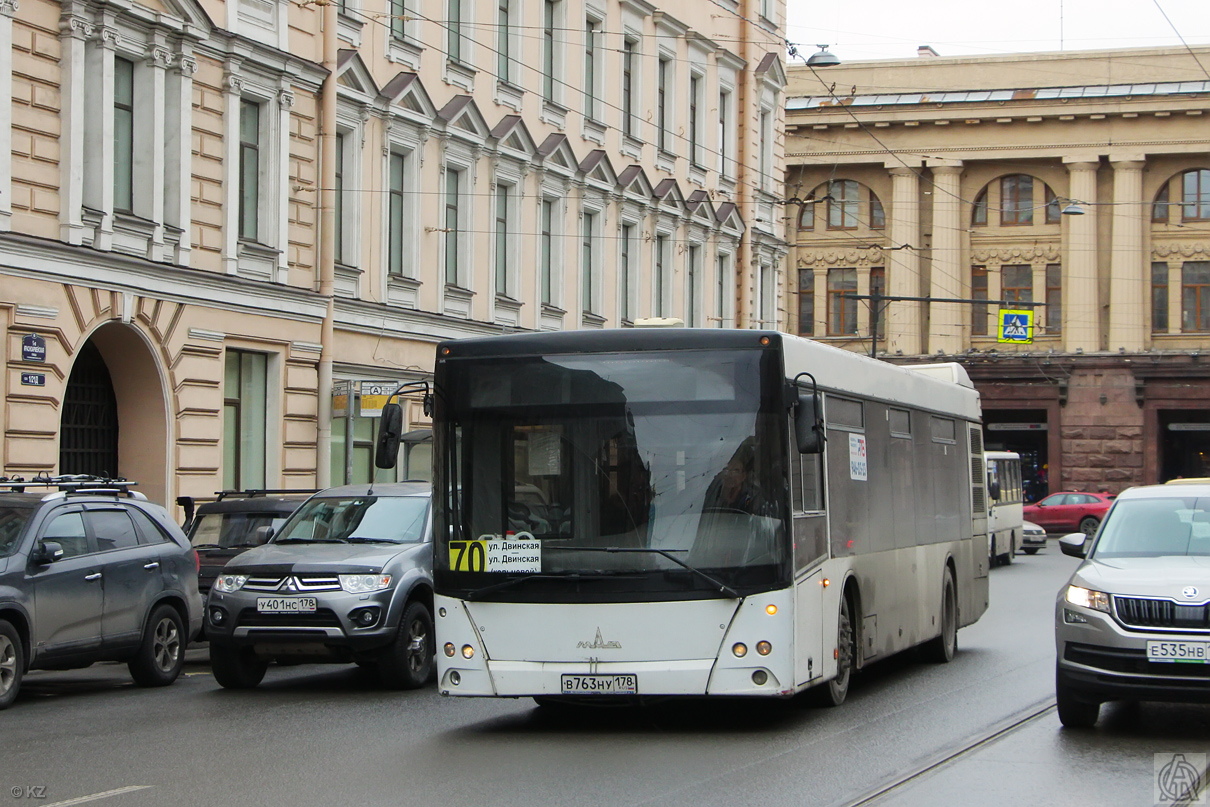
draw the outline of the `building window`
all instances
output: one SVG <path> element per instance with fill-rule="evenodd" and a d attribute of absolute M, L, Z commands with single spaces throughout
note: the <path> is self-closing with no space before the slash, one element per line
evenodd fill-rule
<path fill-rule="evenodd" d="M 1031 225 L 1033 221 L 1033 176 L 1019 174 L 1002 177 L 1000 182 L 1001 194 L 1001 226 L 1014 226 Z"/>
<path fill-rule="evenodd" d="M 115 58 L 114 121 L 114 209 L 123 212 L 133 212 L 134 200 L 134 76 L 135 68 L 134 63 L 122 58 Z"/>
<path fill-rule="evenodd" d="M 666 275 L 669 257 L 668 253 L 669 237 L 664 234 L 657 234 L 656 239 L 656 248 L 654 272 L 655 289 L 654 310 L 654 315 L 662 317 L 667 315 L 666 302 Z"/>
<path fill-rule="evenodd" d="M 760 263 L 758 269 L 759 286 L 758 290 L 759 310 L 759 323 L 763 328 L 776 329 L 776 306 L 775 302 L 776 288 L 775 270 L 773 265 L 768 263 Z"/>
<path fill-rule="evenodd" d="M 622 109 L 622 126 L 623 134 L 629 137 L 634 137 L 634 91 L 636 50 L 637 44 L 635 40 L 627 38 L 623 43 Z"/>
<path fill-rule="evenodd" d="M 1165 333 L 1169 328 L 1169 265 L 1165 262 L 1153 262 L 1151 266 L 1151 295 L 1152 317 L 1152 332 Z"/>
<path fill-rule="evenodd" d="M 452 285 L 458 285 L 460 278 L 460 250 L 459 213 L 461 173 L 448 167 L 445 173 L 444 237 L 445 257 L 445 283 Z"/>
<path fill-rule="evenodd" d="M 857 331 L 857 322 L 858 300 L 844 295 L 857 293 L 857 270 L 852 268 L 841 269 L 829 269 L 827 275 L 828 311 L 828 335 L 855 335 Z"/>
<path fill-rule="evenodd" d="M 336 144 L 335 149 L 336 154 L 335 163 L 335 261 L 342 264 L 347 263 L 344 253 L 345 246 L 344 231 L 345 224 L 344 181 L 345 152 L 346 140 L 344 132 L 338 132 L 335 137 Z"/>
<path fill-rule="evenodd" d="M 814 270 L 809 268 L 799 269 L 798 276 L 798 334 L 806 336 L 813 336 L 815 332 L 814 302 L 815 276 Z"/>
<path fill-rule="evenodd" d="M 598 108 L 599 103 L 597 82 L 598 52 L 598 41 L 599 25 L 595 20 L 587 20 L 585 24 L 585 55 L 583 81 L 584 103 L 584 116 L 593 120 L 599 119 Z"/>
<path fill-rule="evenodd" d="M 497 50 L 497 74 L 499 79 L 506 82 L 512 82 L 511 29 L 511 0 L 498 0 L 497 13 L 497 30 L 496 34 Z"/>
<path fill-rule="evenodd" d="M 508 244 L 511 214 L 510 187 L 499 182 L 496 187 L 495 202 L 496 209 L 494 239 L 495 275 L 495 290 L 498 295 L 510 296 L 510 266 Z"/>
<path fill-rule="evenodd" d="M 700 266 L 703 248 L 699 245 L 690 245 L 688 253 L 688 260 L 686 280 L 685 322 L 688 327 L 698 327 L 698 315 L 697 308 L 698 286 L 701 266 Z"/>
<path fill-rule="evenodd" d="M 1021 265 L 1005 265 L 1001 267 L 1001 298 L 1010 303 L 1015 302 L 1033 302 L 1032 266 L 1027 264 Z"/>
<path fill-rule="evenodd" d="M 391 0 L 390 6 L 391 10 L 391 19 L 390 23 L 391 35 L 396 41 L 405 41 L 407 38 L 406 34 L 407 10 L 404 0 Z"/>
<path fill-rule="evenodd" d="M 815 213 L 816 201 L 813 196 L 801 202 L 798 223 L 799 230 L 814 230 L 816 219 Z"/>
<path fill-rule="evenodd" d="M 1185 172 L 1182 179 L 1182 220 L 1187 221 L 1205 221 L 1210 220 L 1210 170 L 1204 169 L 1198 169 Z"/>
<path fill-rule="evenodd" d="M 462 12 L 462 0 L 447 0 L 446 29 L 446 36 L 447 58 L 456 62 L 463 62 Z"/>
<path fill-rule="evenodd" d="M 541 204 L 540 241 L 540 270 L 541 300 L 543 304 L 553 305 L 554 299 L 553 279 L 554 275 L 553 261 L 554 257 L 553 231 L 554 221 L 554 201 L 550 199 L 543 199 Z"/>
<path fill-rule="evenodd" d="M 668 98 L 668 91 L 670 79 L 670 59 L 661 56 L 658 61 L 657 84 L 657 148 L 661 151 L 665 152 L 669 151 L 670 142 L 668 128 L 669 121 Z"/>
<path fill-rule="evenodd" d="M 1045 315 L 1046 329 L 1048 333 L 1056 334 L 1061 332 L 1062 322 L 1062 266 L 1058 264 L 1048 264 L 1046 268 L 1046 291 L 1045 298 L 1046 306 Z"/>
<path fill-rule="evenodd" d="M 594 261 L 594 233 L 596 222 L 596 214 L 585 212 L 582 217 L 582 256 L 581 265 L 582 307 L 584 312 L 591 312 L 595 310 L 593 265 Z"/>
<path fill-rule="evenodd" d="M 729 310 L 729 296 L 735 293 L 731 285 L 730 256 L 720 254 L 717 259 L 716 315 L 717 327 L 724 328 L 730 320 L 728 316 Z"/>
<path fill-rule="evenodd" d="M 621 229 L 620 258 L 620 285 L 621 319 L 627 321 L 633 320 L 633 316 L 631 299 L 633 283 L 633 270 L 632 243 L 636 227 L 632 224 L 623 224 Z"/>
<path fill-rule="evenodd" d="M 701 105 L 701 90 L 703 83 L 702 77 L 694 75 L 690 77 L 689 110 L 689 155 L 692 166 L 702 167 L 702 153 L 700 115 Z"/>
<path fill-rule="evenodd" d="M 555 75 L 557 64 L 555 32 L 559 14 L 559 0 L 544 0 L 543 15 L 543 98 L 549 102 L 554 102 L 556 98 L 556 82 Z"/>
<path fill-rule="evenodd" d="M 757 145 L 758 151 L 758 166 L 761 189 L 766 190 L 771 189 L 772 179 L 770 171 L 772 160 L 772 142 L 773 134 L 770 127 L 772 116 L 768 110 L 761 110 L 759 117 L 759 141 Z"/>
<path fill-rule="evenodd" d="M 731 92 L 722 89 L 719 94 L 718 125 L 719 173 L 724 176 L 730 176 L 733 144 L 734 144 L 731 120 Z"/>
<path fill-rule="evenodd" d="M 988 194 L 986 188 L 979 193 L 974 202 L 972 208 L 972 216 L 971 220 L 972 226 L 985 226 L 988 221 Z"/>
<path fill-rule="evenodd" d="M 242 100 L 240 106 L 240 136 L 239 159 L 240 183 L 239 210 L 239 238 L 256 241 L 258 237 L 258 216 L 260 204 L 259 182 L 260 172 L 260 104 L 249 100 Z"/>
<path fill-rule="evenodd" d="M 1158 191 L 1155 198 L 1152 210 L 1152 221 L 1159 223 L 1167 223 L 1169 218 L 1170 202 L 1170 195 L 1168 183 L 1164 183 Z"/>
<path fill-rule="evenodd" d="M 1061 209 L 1059 201 L 1057 197 L 1049 186 L 1044 186 L 1046 203 L 1045 208 L 1045 223 L 1050 224 L 1059 224 L 1061 221 Z"/>
<path fill-rule="evenodd" d="M 971 299 L 976 300 L 989 300 L 989 286 L 988 275 L 986 266 L 978 265 L 971 267 Z M 989 306 L 985 303 L 973 303 L 971 307 L 971 332 L 973 336 L 988 336 L 988 326 Z"/>
<path fill-rule="evenodd" d="M 225 358 L 224 395 L 223 485 L 226 490 L 261 489 L 266 488 L 267 372 L 267 354 L 228 349 Z"/>
<path fill-rule="evenodd" d="M 885 229 L 886 225 L 885 211 L 881 202 L 871 194 L 870 207 L 871 214 L 870 217 L 870 225 L 871 229 Z"/>
<path fill-rule="evenodd" d="M 870 293 L 873 295 L 885 295 L 886 287 L 886 278 L 885 267 L 872 267 L 870 270 Z M 886 301 L 878 301 L 876 316 L 876 323 L 877 330 L 881 333 L 885 333 L 886 328 L 885 323 Z M 871 315 L 875 314 L 875 311 L 871 310 Z"/>
<path fill-rule="evenodd" d="M 389 258 L 388 271 L 391 276 L 404 276 L 404 253 L 405 205 L 404 190 L 406 159 L 405 155 L 391 152 L 389 162 L 389 179 L 388 244 Z"/>
<path fill-rule="evenodd" d="M 859 194 L 859 187 L 857 182 L 853 180 L 835 180 L 829 183 L 828 196 L 828 229 L 854 229 L 858 226 Z"/>
<path fill-rule="evenodd" d="M 1182 331 L 1187 332 L 1210 332 L 1210 261 L 1185 261 L 1182 266 Z"/>

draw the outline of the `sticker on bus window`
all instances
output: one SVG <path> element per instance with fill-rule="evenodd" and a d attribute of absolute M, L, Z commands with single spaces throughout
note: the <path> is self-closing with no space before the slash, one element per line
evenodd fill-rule
<path fill-rule="evenodd" d="M 851 480 L 868 481 L 866 438 L 862 435 L 849 433 L 850 474 Z"/>
<path fill-rule="evenodd" d="M 477 540 L 449 542 L 449 565 L 451 571 L 501 573 L 536 573 L 541 571 L 541 543 L 527 531 L 505 536 L 483 535 Z"/>

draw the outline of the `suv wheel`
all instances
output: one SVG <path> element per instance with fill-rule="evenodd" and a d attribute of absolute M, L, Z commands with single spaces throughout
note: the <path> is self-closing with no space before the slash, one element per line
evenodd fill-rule
<path fill-rule="evenodd" d="M 157 606 L 153 611 L 145 629 L 141 645 L 136 655 L 128 663 L 129 672 L 137 685 L 144 686 L 165 686 L 174 682 L 181 672 L 185 658 L 185 643 L 182 621 L 176 610 L 167 604 Z"/>
<path fill-rule="evenodd" d="M 435 647 L 432 618 L 427 607 L 421 602 L 412 602 L 406 606 L 395 638 L 379 658 L 379 675 L 384 686 L 394 689 L 416 689 L 426 684 L 432 676 L 435 669 L 434 655 Z"/>
<path fill-rule="evenodd" d="M 1056 686 L 1056 701 L 1058 715 L 1062 724 L 1069 728 L 1089 728 L 1095 725 L 1099 717 L 1100 703 L 1094 701 L 1090 702 L 1079 698 L 1073 689 L 1063 683 L 1057 675 Z"/>
<path fill-rule="evenodd" d="M 0 620 L 0 709 L 5 709 L 13 703 L 18 693 L 23 675 L 24 669 L 23 646 L 19 635 L 11 623 L 5 620 Z"/>
<path fill-rule="evenodd" d="M 268 667 L 268 661 L 258 658 L 250 648 L 235 647 L 212 643 L 210 647 L 210 657 L 212 672 L 217 682 L 224 688 L 239 689 L 255 688 L 263 679 Z"/>

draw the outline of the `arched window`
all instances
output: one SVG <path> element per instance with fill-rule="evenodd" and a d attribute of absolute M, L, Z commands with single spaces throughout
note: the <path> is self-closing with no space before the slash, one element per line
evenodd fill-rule
<path fill-rule="evenodd" d="M 827 212 L 827 230 L 855 230 L 863 227 L 875 230 L 886 229 L 886 217 L 883 205 L 876 195 L 867 187 L 854 180 L 832 180 L 826 186 Z M 821 188 L 817 190 L 810 198 L 816 198 Z M 803 219 L 808 216 L 804 205 Z M 814 223 L 814 211 L 809 217 Z"/>
<path fill-rule="evenodd" d="M 1210 220 L 1210 169 L 1196 169 L 1185 172 L 1182 177 L 1182 221 L 1205 221 Z"/>

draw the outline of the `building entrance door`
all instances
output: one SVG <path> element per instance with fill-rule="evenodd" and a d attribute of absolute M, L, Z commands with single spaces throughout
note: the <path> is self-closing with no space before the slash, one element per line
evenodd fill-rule
<path fill-rule="evenodd" d="M 60 433 L 59 473 L 113 476 L 118 474 L 118 415 L 116 397 L 108 368 L 99 350 L 90 340 L 84 344 L 77 356 L 66 387 Z"/>
<path fill-rule="evenodd" d="M 1036 501 L 1048 494 L 1048 419 L 1046 410 L 1014 409 L 1010 410 L 986 410 L 984 414 L 985 450 L 1011 451 L 1020 454 L 1024 497 L 1026 502 Z"/>
<path fill-rule="evenodd" d="M 1210 477 L 1210 410 L 1185 409 L 1181 410 L 1162 410 L 1158 412 L 1160 431 L 1160 483 L 1176 478 Z"/>

